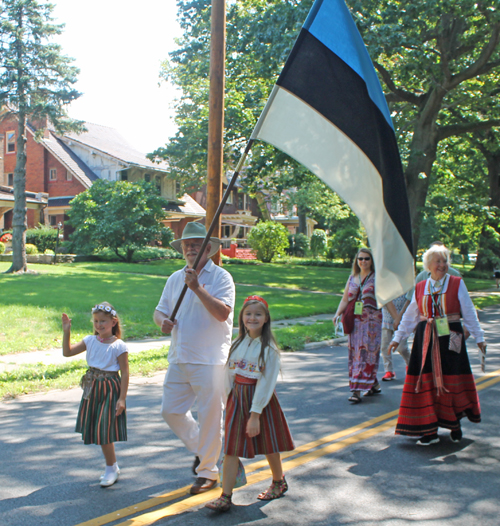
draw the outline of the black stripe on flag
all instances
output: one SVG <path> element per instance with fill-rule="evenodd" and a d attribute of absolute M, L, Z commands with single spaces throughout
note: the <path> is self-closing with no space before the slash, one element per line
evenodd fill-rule
<path fill-rule="evenodd" d="M 303 28 L 279 78 L 277 84 L 295 95 L 320 113 L 344 133 L 361 149 L 374 165 L 381 176 L 383 185 L 384 206 L 412 254 L 412 235 L 408 212 L 408 204 L 404 179 L 395 133 L 369 95 L 364 80 L 349 66 L 327 47 Z"/>

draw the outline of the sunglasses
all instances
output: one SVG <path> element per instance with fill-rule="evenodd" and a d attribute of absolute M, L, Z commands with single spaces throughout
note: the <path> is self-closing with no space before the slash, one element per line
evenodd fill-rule
<path fill-rule="evenodd" d="M 369 257 L 358 257 L 358 259 L 357 257 L 358 261 L 369 261 L 372 259 Z"/>

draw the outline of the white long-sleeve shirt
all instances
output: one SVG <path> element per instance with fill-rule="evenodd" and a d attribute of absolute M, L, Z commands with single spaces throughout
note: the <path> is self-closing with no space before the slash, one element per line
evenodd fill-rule
<path fill-rule="evenodd" d="M 226 395 L 227 397 L 232 390 L 234 383 L 234 379 L 236 375 L 257 380 L 255 392 L 250 411 L 261 414 L 263 410 L 268 404 L 274 391 L 277 381 L 280 369 L 280 356 L 278 351 L 273 347 L 266 347 L 264 359 L 265 368 L 262 372 L 259 366 L 259 357 L 261 350 L 261 338 L 253 339 L 247 334 L 243 341 L 241 342 L 231 355 L 226 365 L 225 383 Z"/>
<path fill-rule="evenodd" d="M 463 280 L 461 280 L 458 292 L 458 297 L 464 324 L 475 339 L 477 344 L 484 341 L 484 332 L 480 326 L 476 311 Z M 406 338 L 414 331 L 420 320 L 420 313 L 414 291 L 410 305 L 405 312 L 397 330 L 394 335 L 393 341 L 399 343 L 402 339 Z M 439 287 L 438 282 L 429 277 L 426 282 L 424 295 L 429 296 L 429 282 L 433 290 Z M 441 281 L 445 280 L 443 294 L 447 291 L 449 282 L 446 278 L 447 274 Z"/>

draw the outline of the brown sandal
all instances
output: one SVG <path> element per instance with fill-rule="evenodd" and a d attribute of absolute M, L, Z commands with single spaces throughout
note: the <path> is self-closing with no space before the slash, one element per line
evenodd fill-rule
<path fill-rule="evenodd" d="M 207 508 L 217 512 L 227 512 L 231 508 L 232 502 L 232 495 L 227 495 L 229 494 L 222 493 L 220 497 L 216 500 L 210 503 L 208 503 L 204 506 Z"/>
<path fill-rule="evenodd" d="M 380 387 L 380 385 L 377 381 L 377 384 L 373 385 L 370 390 L 365 393 L 364 396 L 372 396 L 378 394 L 380 394 L 382 391 Z"/>
<path fill-rule="evenodd" d="M 348 398 L 348 401 L 353 402 L 351 403 L 356 404 L 362 402 L 359 392 L 355 391 L 354 391 L 352 395 Z"/>
<path fill-rule="evenodd" d="M 279 481 L 275 481 L 273 480 L 271 485 L 265 491 L 258 495 L 259 500 L 267 501 L 276 499 L 282 497 L 288 489 L 288 485 L 284 476 L 283 479 Z"/>

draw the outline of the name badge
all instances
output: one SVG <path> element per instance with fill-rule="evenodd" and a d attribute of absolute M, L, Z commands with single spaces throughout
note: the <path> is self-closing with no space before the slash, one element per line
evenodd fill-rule
<path fill-rule="evenodd" d="M 357 315 L 362 315 L 363 311 L 363 302 L 361 301 L 357 301 L 355 304 L 354 314 Z"/>
<path fill-rule="evenodd" d="M 438 336 L 440 337 L 442 336 L 446 336 L 450 335 L 450 331 L 447 316 L 442 316 L 444 317 L 435 318 L 436 327 Z"/>

